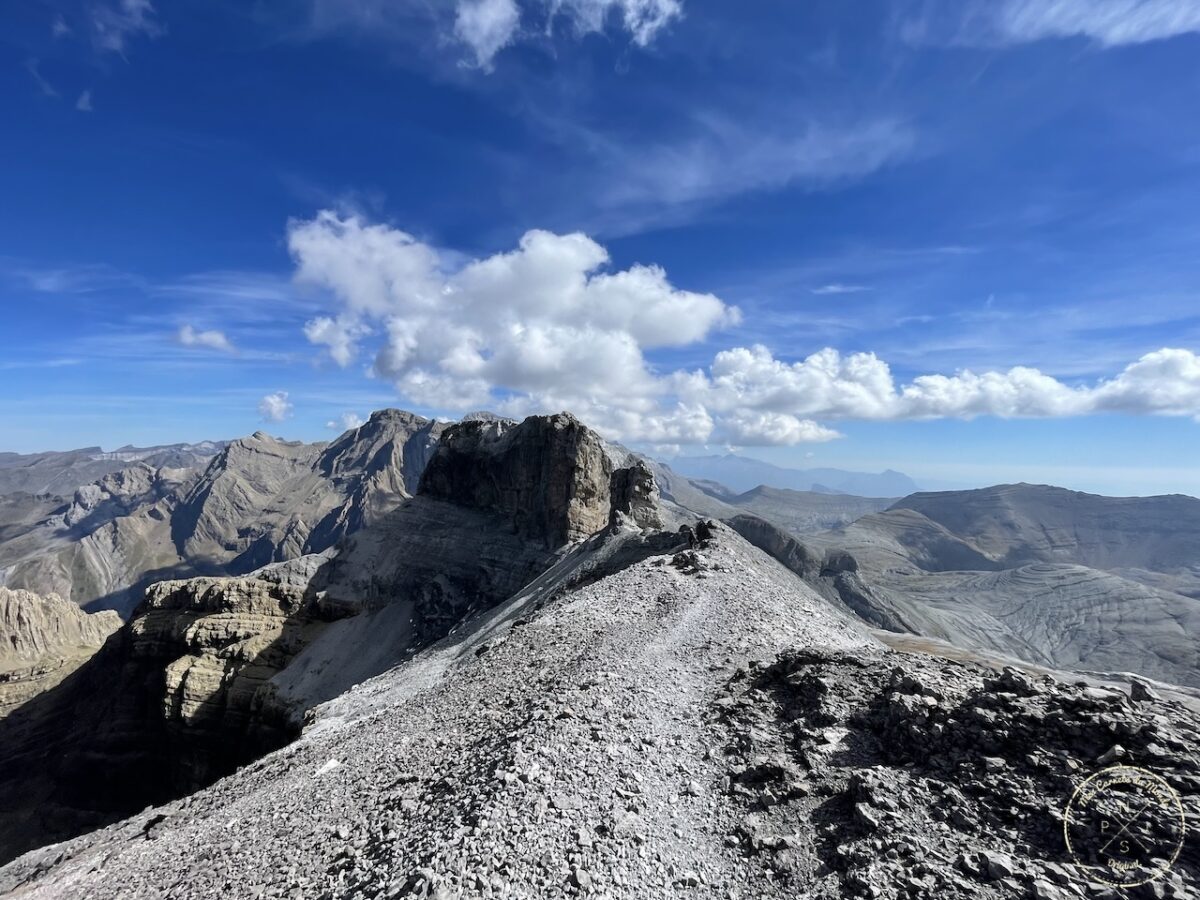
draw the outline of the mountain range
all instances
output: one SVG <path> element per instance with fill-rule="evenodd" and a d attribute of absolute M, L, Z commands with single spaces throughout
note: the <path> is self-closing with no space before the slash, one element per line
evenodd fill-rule
<path fill-rule="evenodd" d="M 851 494 L 863 497 L 900 497 L 918 491 L 918 485 L 906 475 L 889 469 L 876 474 L 850 471 L 833 468 L 795 469 L 777 466 L 760 460 L 735 454 L 691 457 L 675 457 L 668 462 L 671 468 L 688 478 L 712 483 L 742 493 L 761 486 L 807 492 Z"/>
<path fill-rule="evenodd" d="M 0 452 L 0 494 L 19 492 L 37 495 L 72 494 L 77 487 L 101 479 L 106 475 L 126 469 L 131 463 L 140 462 L 151 468 L 184 469 L 196 468 L 206 463 L 224 448 L 224 442 L 205 441 L 195 444 L 177 444 L 143 448 L 125 446 L 113 451 L 104 451 L 99 446 L 70 451 L 23 454 Z"/>
<path fill-rule="evenodd" d="M 1107 498 L 1029 484 L 885 499 L 757 486 L 736 492 L 608 443 L 569 414 L 442 423 L 388 409 L 328 444 L 296 444 L 255 433 L 187 466 L 157 466 L 137 458 L 62 497 L 16 492 L 0 503 L 0 861 L 0 893 L 24 897 L 446 897 L 650 895 L 1084 897 L 1088 874 L 1052 849 L 1077 775 L 1113 758 L 1154 770 L 1181 796 L 1189 823 L 1200 826 L 1200 618 L 1200 500 L 1185 497 Z M 1187 897 L 1200 883 L 1195 826 L 1161 895 Z"/>
<path fill-rule="evenodd" d="M 174 446 L 149 453 L 120 451 L 97 461 L 91 451 L 37 458 L 21 471 L 41 470 L 38 484 L 91 473 L 93 464 L 108 468 L 107 474 L 59 499 L 42 494 L 4 495 L 0 510 L 0 585 L 61 595 L 88 609 L 113 609 L 128 617 L 148 583 L 186 575 L 244 574 L 272 562 L 321 551 L 410 496 L 443 426 L 410 413 L 385 409 L 331 443 L 308 444 L 278 440 L 262 432 L 223 445 L 203 444 L 208 456 Z"/>

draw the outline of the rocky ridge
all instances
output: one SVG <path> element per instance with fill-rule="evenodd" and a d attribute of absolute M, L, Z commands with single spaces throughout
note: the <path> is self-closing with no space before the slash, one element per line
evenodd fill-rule
<path fill-rule="evenodd" d="M 1102 895 L 1061 844 L 1061 809 L 1082 779 L 1116 757 L 1159 773 L 1180 793 L 1193 827 L 1200 816 L 1200 717 L 1174 703 L 981 666 L 886 650 L 779 565 L 730 530 L 717 526 L 663 540 L 635 529 L 602 533 L 577 546 L 530 586 L 389 671 L 318 707 L 301 738 L 201 792 L 67 843 L 32 852 L 0 870 L 0 890 L 22 897 L 438 897 L 881 897 L 1071 898 Z M 1170 874 L 1135 896 L 1191 897 L 1199 877 L 1194 829 Z M 596 554 L 638 560 L 581 574 L 579 565 Z"/>
<path fill-rule="evenodd" d="M 128 468 L 131 464 L 140 463 L 149 468 L 193 469 L 204 466 L 223 446 L 222 442 L 205 441 L 197 444 L 178 444 L 144 448 L 128 446 L 107 452 L 98 447 L 61 452 L 22 454 L 0 451 L 0 495 L 19 493 L 34 495 L 70 495 L 81 486 L 97 481 L 109 474 Z"/>
<path fill-rule="evenodd" d="M 79 672 L 75 682 L 29 706 L 5 737 L 9 759 L 32 761 L 38 748 L 55 747 L 54 762 L 29 778 L 19 763 L 9 764 L 0 792 L 10 804 L 45 820 L 50 834 L 69 833 L 88 786 L 72 791 L 82 767 L 104 759 L 111 780 L 127 792 L 113 812 L 126 812 L 145 802 L 192 789 L 292 738 L 313 706 L 410 657 L 419 648 L 444 636 L 464 619 L 503 600 L 551 567 L 567 545 L 605 528 L 638 533 L 659 523 L 652 477 L 644 467 L 614 470 L 603 441 L 571 416 L 532 417 L 522 423 L 472 421 L 453 427 L 433 455 L 415 497 L 404 500 L 327 551 L 269 565 L 247 576 L 162 581 L 147 589 L 144 602 L 112 648 Z M 227 457 L 249 454 L 257 459 L 235 466 L 241 477 L 273 497 L 278 493 L 276 456 L 301 454 L 304 448 L 258 438 L 229 445 Z M 334 478 L 344 467 L 400 489 L 404 472 L 394 448 L 380 448 L 386 462 L 375 470 L 334 445 L 323 457 L 325 469 Z M 215 493 L 229 467 L 213 468 L 191 497 Z M 193 536 L 211 535 L 211 528 L 198 516 Z M 74 722 L 93 716 L 94 727 L 78 734 Z M 84 686 L 104 683 L 110 696 L 98 697 Z M 65 825 L 54 824 L 37 810 L 55 810 Z M 22 837 L 37 835 L 26 819 Z"/>

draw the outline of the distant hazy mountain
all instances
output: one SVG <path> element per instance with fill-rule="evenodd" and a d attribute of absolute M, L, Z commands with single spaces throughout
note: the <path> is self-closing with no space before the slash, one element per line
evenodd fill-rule
<path fill-rule="evenodd" d="M 837 528 L 848 524 L 862 516 L 886 509 L 894 503 L 894 499 L 861 497 L 848 494 L 796 490 L 759 486 L 740 493 L 714 481 L 686 478 L 663 463 L 652 461 L 651 466 L 663 498 L 696 514 L 724 519 L 750 513 L 792 534 L 805 534 Z"/>
<path fill-rule="evenodd" d="M 803 535 L 796 547 L 752 524 L 741 529 L 780 558 L 811 560 L 843 605 L 874 625 L 945 640 L 962 648 L 995 651 L 1046 665 L 1097 671 L 1132 671 L 1174 683 L 1200 686 L 1200 500 L 1179 495 L 1139 498 L 1110 498 L 1041 485 L 1015 484 L 968 491 L 913 494 L 884 511 L 868 514 L 845 526 L 824 533 Z"/>
<path fill-rule="evenodd" d="M 0 495 L 21 492 L 35 495 L 54 494 L 70 497 L 76 489 L 140 462 L 152 468 L 185 469 L 206 464 L 224 448 L 225 442 L 206 441 L 196 444 L 177 444 L 143 448 L 125 446 L 113 451 L 104 451 L 99 446 L 68 451 L 27 454 L 0 452 Z"/>
<path fill-rule="evenodd" d="M 908 475 L 891 470 L 876 474 L 849 471 L 833 468 L 794 469 L 777 466 L 757 459 L 731 454 L 721 456 L 679 457 L 670 461 L 670 465 L 676 472 L 689 478 L 716 482 L 741 493 L 762 485 L 775 488 L 823 493 L 842 493 L 865 497 L 902 497 L 921 489 Z"/>

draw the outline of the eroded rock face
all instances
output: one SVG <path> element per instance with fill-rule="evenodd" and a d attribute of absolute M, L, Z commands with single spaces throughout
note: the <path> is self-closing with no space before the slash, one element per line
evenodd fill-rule
<path fill-rule="evenodd" d="M 0 666 L 36 661 L 47 656 L 78 649 L 95 650 L 120 626 L 120 619 L 112 612 L 89 614 L 55 594 L 42 596 L 26 591 L 0 587 Z"/>
<path fill-rule="evenodd" d="M 610 529 L 629 525 L 645 531 L 663 528 L 663 520 L 659 492 L 653 473 L 643 460 L 634 460 L 630 466 L 615 470 L 612 475 L 610 489 L 611 496 Z"/>
<path fill-rule="evenodd" d="M 588 536 L 604 528 L 609 521 L 612 468 L 601 438 L 571 415 L 532 416 L 516 425 L 503 421 L 465 421 L 446 430 L 421 479 L 419 493 L 470 508 L 499 513 L 517 534 L 553 548 Z"/>
<path fill-rule="evenodd" d="M 201 785 L 226 768 L 292 737 L 289 726 L 273 707 L 273 693 L 267 683 L 331 623 L 351 612 L 311 590 L 310 584 L 325 558 L 311 556 L 239 578 L 207 578 L 162 582 L 148 589 L 141 615 L 129 624 L 129 656 L 146 667 L 162 670 L 161 716 L 176 747 L 179 783 Z"/>
<path fill-rule="evenodd" d="M 56 685 L 86 661 L 122 624 L 114 612 L 90 614 L 56 595 L 41 596 L 27 591 L 0 587 L 0 718 L 33 696 Z"/>

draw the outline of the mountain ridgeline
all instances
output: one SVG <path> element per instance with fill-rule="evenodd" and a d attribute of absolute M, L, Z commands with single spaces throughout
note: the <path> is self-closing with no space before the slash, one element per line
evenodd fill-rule
<path fill-rule="evenodd" d="M 1062 807 L 1085 772 L 1114 759 L 1154 771 L 1180 796 L 1192 824 L 1200 795 L 1200 714 L 1188 689 L 1057 670 L 1121 662 L 1184 682 L 1196 672 L 1186 594 L 1169 625 L 1159 580 L 1184 586 L 1195 566 L 1170 529 L 1153 526 L 1157 497 L 1138 505 L 1020 485 L 946 499 L 924 494 L 895 503 L 785 490 L 728 496 L 609 444 L 569 414 L 441 425 L 388 412 L 325 447 L 290 444 L 259 435 L 231 444 L 202 471 L 161 484 L 140 468 L 95 494 L 111 524 L 159 512 L 177 558 L 254 571 L 154 580 L 128 622 L 28 593 L 7 601 L 28 663 L 70 648 L 83 662 L 0 718 L 0 863 L 0 893 L 33 900 L 67 897 L 539 897 L 700 895 L 821 898 L 910 896 L 1078 899 L 1088 873 L 1061 857 Z M 1161 896 L 1193 896 L 1200 881 L 1193 827 Z M 887 647 L 904 633 L 925 638 L 930 655 Z M 1143 583 L 1082 564 L 1142 567 Z M 1173 627 L 1183 636 L 1167 656 L 1150 649 Z M 996 649 L 1041 665 L 996 663 Z M 1173 515 L 1189 517 L 1193 507 L 1168 497 Z M 826 517 L 836 527 L 792 535 Z M 1123 594 L 1105 579 L 1146 592 Z"/>
<path fill-rule="evenodd" d="M 10 506 L 8 534 L 0 543 L 0 584 L 61 595 L 88 609 L 114 609 L 127 618 L 139 601 L 146 586 L 156 581 L 195 575 L 245 574 L 267 564 L 325 550 L 350 533 L 381 517 L 416 490 L 417 482 L 445 425 L 406 412 L 385 409 L 328 445 L 281 441 L 261 432 L 226 444 L 215 455 L 197 459 L 195 468 L 153 467 L 154 456 L 141 456 L 96 481 L 73 490 L 71 498 L 54 505 L 45 518 L 31 522 L 19 503 Z"/>
<path fill-rule="evenodd" d="M 767 523 L 736 525 L 752 540 L 781 558 L 819 560 L 830 554 L 841 561 L 816 581 L 834 601 L 877 627 L 932 638 L 959 647 L 988 651 L 1049 666 L 1106 672 L 1133 672 L 1171 683 L 1200 687 L 1200 500 L 1180 495 L 1140 498 L 1109 498 L 1040 485 L 1016 484 L 969 491 L 914 494 L 838 528 L 810 534 L 790 533 L 775 520 L 779 533 L 768 537 Z"/>
<path fill-rule="evenodd" d="M 565 547 L 599 532 L 659 526 L 653 478 L 641 462 L 625 459 L 570 416 L 534 417 L 520 424 L 503 421 L 465 421 L 433 439 L 439 425 L 388 412 L 325 448 L 283 443 L 260 435 L 230 444 L 171 506 L 176 543 L 193 559 L 215 546 L 266 565 L 249 575 L 163 580 L 151 584 L 133 617 L 93 657 L 56 685 L 1 720 L 0 839 L 6 855 L 196 789 L 295 736 L 310 709 L 403 661 L 471 617 L 530 584 L 555 563 Z M 252 535 L 226 525 L 255 514 L 261 524 Z M 108 789 L 97 793 L 88 772 L 102 764 Z M 293 553 L 294 559 L 271 562 L 276 553 Z"/>

